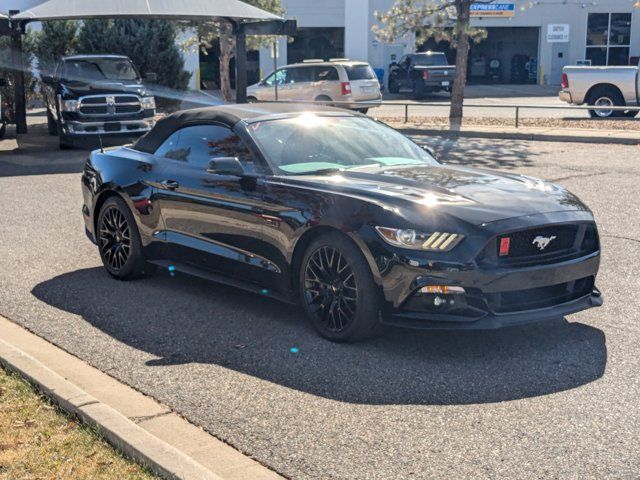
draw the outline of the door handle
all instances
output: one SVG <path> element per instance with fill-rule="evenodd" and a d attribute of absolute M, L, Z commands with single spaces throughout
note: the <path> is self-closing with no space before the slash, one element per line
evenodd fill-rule
<path fill-rule="evenodd" d="M 179 182 L 178 182 L 174 180 L 165 180 L 161 182 L 161 186 L 166 189 L 170 190 L 174 190 L 178 188 L 179 188 Z"/>

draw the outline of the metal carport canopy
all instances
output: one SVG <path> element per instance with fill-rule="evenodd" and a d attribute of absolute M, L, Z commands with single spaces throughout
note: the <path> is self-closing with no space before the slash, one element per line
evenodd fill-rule
<path fill-rule="evenodd" d="M 11 18 L 17 20 L 35 21 L 42 20 L 75 20 L 105 18 L 160 18 L 180 20 L 209 20 L 220 18 L 237 21 L 250 20 L 283 20 L 278 16 L 247 4 L 239 0 L 191 0 L 185 1 L 163 0 L 49 0 L 30 9 L 12 16 Z"/>
<path fill-rule="evenodd" d="M 134 18 L 142 18 L 176 20 L 211 21 L 228 21 L 233 24 L 236 37 L 236 101 L 240 103 L 246 102 L 247 73 L 246 68 L 246 34 L 251 34 L 252 25 L 262 25 L 260 34 L 282 35 L 295 30 L 295 21 L 286 21 L 281 17 L 238 0 L 63 0 L 49 0 L 22 12 L 9 12 L 9 19 L 17 32 L 24 32 L 24 24 L 32 21 Z M 16 123 L 18 133 L 27 133 L 24 85 L 16 81 Z M 18 34 L 19 50 L 23 49 Z M 263 24 L 270 24 L 267 29 Z"/>

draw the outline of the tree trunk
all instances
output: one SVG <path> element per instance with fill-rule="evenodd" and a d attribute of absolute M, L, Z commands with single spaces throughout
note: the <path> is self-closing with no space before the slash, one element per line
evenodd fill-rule
<path fill-rule="evenodd" d="M 230 102 L 233 100 L 231 91 L 230 74 L 230 61 L 233 55 L 233 47 L 232 36 L 226 33 L 220 33 L 220 55 L 219 59 L 220 73 L 220 87 L 222 99 L 226 102 Z"/>
<path fill-rule="evenodd" d="M 468 31 L 470 23 L 470 10 L 471 0 L 456 0 L 457 19 L 455 29 L 455 35 L 457 48 L 456 57 L 456 75 L 452 89 L 451 95 L 450 120 L 450 129 L 455 130 L 459 130 L 462 124 L 463 112 L 463 105 L 467 74 L 467 70 L 469 47 L 469 36 Z"/>

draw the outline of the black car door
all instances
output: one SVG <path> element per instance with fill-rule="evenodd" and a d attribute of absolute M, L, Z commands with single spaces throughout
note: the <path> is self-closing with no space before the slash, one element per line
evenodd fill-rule
<path fill-rule="evenodd" d="M 187 126 L 171 135 L 156 152 L 156 157 L 161 157 L 163 165 L 159 195 L 160 211 L 166 227 L 165 235 L 167 256 L 178 263 L 259 284 L 264 275 L 277 269 L 274 264 L 266 260 L 259 252 L 265 243 L 261 241 L 263 219 L 262 214 L 261 190 L 264 184 L 259 174 L 261 166 L 244 142 L 235 132 L 223 125 L 206 124 Z M 209 167 L 212 159 L 235 157 L 243 164 L 246 176 L 212 173 Z"/>

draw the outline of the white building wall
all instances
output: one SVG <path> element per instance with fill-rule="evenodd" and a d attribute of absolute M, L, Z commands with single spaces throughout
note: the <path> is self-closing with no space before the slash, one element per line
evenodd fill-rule
<path fill-rule="evenodd" d="M 345 53 L 345 57 L 355 60 L 369 61 L 369 52 L 371 28 L 370 15 L 369 0 L 349 0 L 345 2 L 345 19 L 348 27 L 345 30 L 345 43 L 344 47 Z"/>

